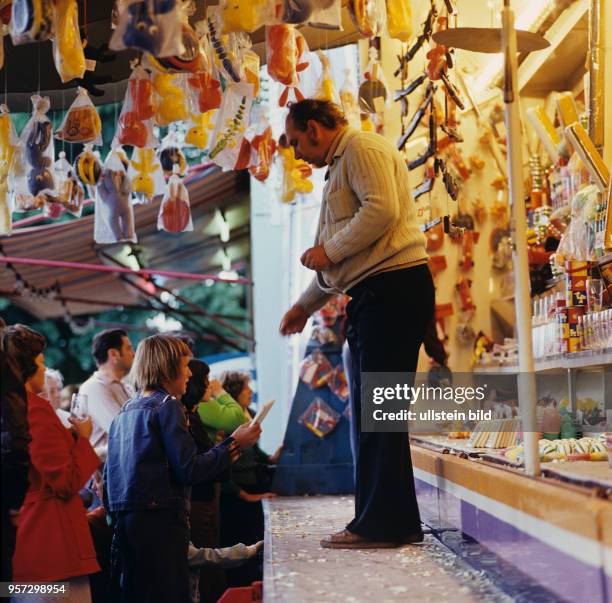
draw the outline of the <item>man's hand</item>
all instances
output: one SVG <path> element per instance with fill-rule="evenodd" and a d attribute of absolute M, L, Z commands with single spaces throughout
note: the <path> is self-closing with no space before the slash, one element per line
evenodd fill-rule
<path fill-rule="evenodd" d="M 319 271 L 329 267 L 332 263 L 326 253 L 323 244 L 318 246 L 309 248 L 303 254 L 300 260 L 303 265 L 308 268 L 315 271 Z"/>
<path fill-rule="evenodd" d="M 282 320 L 279 329 L 281 334 L 286 336 L 297 333 L 301 333 L 304 328 L 309 317 L 308 313 L 299 305 L 296 304 L 287 311 Z"/>

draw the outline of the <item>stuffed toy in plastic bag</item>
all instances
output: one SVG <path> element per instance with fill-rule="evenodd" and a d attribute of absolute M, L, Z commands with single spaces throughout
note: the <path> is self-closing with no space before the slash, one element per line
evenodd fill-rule
<path fill-rule="evenodd" d="M 352 82 L 350 76 L 350 69 L 345 69 L 345 79 L 339 93 L 341 105 L 345 116 L 350 126 L 356 129 L 360 129 L 361 123 L 359 109 L 355 91 L 355 87 Z"/>
<path fill-rule="evenodd" d="M 189 116 L 189 108 L 187 100 L 187 91 L 185 75 L 179 74 L 159 73 L 154 76 L 153 81 L 153 85 L 158 96 L 158 102 L 155 120 L 159 126 L 166 126 L 173 122 L 186 120 Z"/>
<path fill-rule="evenodd" d="M 188 231 L 193 231 L 193 224 L 190 209 L 189 194 L 178 173 L 178 165 L 175 165 L 174 172 L 168 182 L 168 188 L 160 206 L 157 225 L 159 230 L 164 230 L 168 232 L 177 233 Z"/>
<path fill-rule="evenodd" d="M 157 141 L 153 131 L 152 119 L 156 112 L 155 96 L 153 84 L 147 71 L 141 66 L 135 66 L 130 76 L 128 87 L 117 126 L 116 135 L 116 144 L 121 145 L 128 145 L 141 148 L 156 145 Z"/>
<path fill-rule="evenodd" d="M 207 21 L 201 21 L 196 24 L 196 29 L 199 39 L 201 53 L 205 60 L 203 61 L 201 70 L 189 76 L 187 81 L 194 97 L 194 103 L 197 107 L 200 113 L 205 113 L 209 111 L 220 107 L 222 93 L 221 84 L 217 70 L 212 59 L 214 52 L 209 39 Z"/>
<path fill-rule="evenodd" d="M 53 28 L 55 17 L 55 5 L 54 0 L 13 0 L 10 24 L 11 28 L 11 37 L 14 45 L 35 42 L 39 42 L 50 39 L 53 35 Z"/>
<path fill-rule="evenodd" d="M 337 412 L 328 404 L 318 397 L 316 397 L 313 402 L 309 405 L 304 413 L 299 417 L 298 422 L 308 429 L 319 438 L 323 438 L 333 431 L 339 422 L 341 415 Z"/>
<path fill-rule="evenodd" d="M 411 0 L 386 0 L 387 18 L 387 30 L 390 37 L 401 40 L 403 42 L 407 42 L 411 39 L 413 31 L 412 24 L 412 19 Z"/>
<path fill-rule="evenodd" d="M 318 83 L 315 98 L 318 99 L 330 101 L 336 104 L 340 104 L 340 99 L 334 83 L 329 59 L 323 51 L 319 50 L 316 52 L 322 66 L 322 73 Z"/>
<path fill-rule="evenodd" d="M 356 29 L 363 35 L 370 38 L 380 35 L 384 31 L 386 18 L 386 11 L 385 0 L 349 0 L 348 5 L 349 13 Z"/>
<path fill-rule="evenodd" d="M 253 85 L 245 83 L 230 85 L 224 93 L 221 107 L 218 114 L 216 126 L 211 142 L 211 149 L 208 157 L 218 165 L 226 169 L 240 169 L 235 166 L 247 167 L 250 156 L 250 144 L 245 139 L 245 133 L 249 124 L 249 118 L 252 101 Z"/>
<path fill-rule="evenodd" d="M 312 174 L 312 168 L 305 160 L 295 158 L 294 148 L 290 145 L 289 146 L 283 136 L 279 141 L 278 154 L 282 162 L 283 173 L 281 201 L 285 203 L 293 202 L 297 194 L 306 194 L 312 192 L 313 188 L 313 182 L 309 179 Z"/>
<path fill-rule="evenodd" d="M 267 126 L 261 132 L 254 135 L 250 141 L 252 149 L 255 154 L 255 157 L 249 169 L 251 175 L 260 181 L 264 181 L 268 178 L 273 159 L 277 149 L 277 144 L 273 137 L 271 125 L 263 124 Z"/>
<path fill-rule="evenodd" d="M 84 88 L 79 87 L 77 90 L 77 96 L 68 110 L 60 127 L 55 134 L 56 138 L 72 143 L 92 143 L 99 146 L 103 144 L 102 137 L 102 128 L 100 118 L 87 92 Z"/>
<path fill-rule="evenodd" d="M 235 32 L 242 31 L 251 33 L 263 26 L 274 22 L 275 18 L 275 0 L 220 0 L 220 15 L 222 26 L 222 33 Z"/>
<path fill-rule="evenodd" d="M 128 174 L 132 183 L 132 191 L 135 196 L 136 202 L 143 203 L 148 203 L 156 196 L 164 194 L 166 185 L 162 168 L 154 148 L 134 148 Z"/>
<path fill-rule="evenodd" d="M 17 159 L 19 140 L 9 114 L 8 107 L 3 104 L 0 107 L 0 234 L 10 234 L 12 227 L 11 215 L 12 211 L 9 193 L 9 176 Z"/>
<path fill-rule="evenodd" d="M 134 226 L 134 217 L 131 199 L 131 185 L 121 153 L 116 149 L 111 149 L 104 163 L 101 175 L 96 188 L 94 232 L 94 241 L 99 244 L 110 244 L 125 241 L 137 242 Z"/>
<path fill-rule="evenodd" d="M 192 114 L 190 126 L 185 136 L 185 144 L 193 146 L 203 150 L 207 148 L 210 135 L 212 131 L 215 127 L 214 120 L 217 112 L 214 109 L 205 113 L 197 114 Z"/>
<path fill-rule="evenodd" d="M 98 182 L 102 169 L 98 155 L 92 151 L 92 144 L 86 144 L 84 149 L 77 157 L 74 162 L 74 171 L 76 176 L 80 181 L 80 182 L 89 187 L 95 186 Z"/>
<path fill-rule="evenodd" d="M 286 106 L 290 89 L 294 90 L 296 101 L 305 98 L 297 87 L 299 82 L 298 73 L 306 69 L 309 63 L 303 59 L 308 50 L 305 39 L 296 29 L 293 25 L 281 24 L 266 27 L 266 51 L 268 72 L 271 78 L 286 86 L 279 99 L 279 106 Z"/>
<path fill-rule="evenodd" d="M 55 33 L 53 39 L 53 55 L 56 68 L 63 84 L 77 78 L 84 77 L 86 67 L 84 50 L 79 31 L 78 5 L 76 0 L 56 0 L 55 25 Z"/>
<path fill-rule="evenodd" d="M 33 106 L 32 115 L 21 134 L 21 144 L 24 151 L 26 162 L 26 176 L 27 192 L 34 197 L 46 193 L 53 194 L 54 186 L 52 167 L 54 156 L 54 148 L 52 132 L 52 124 L 47 115 L 50 105 L 49 98 L 33 95 L 31 99 Z"/>
<path fill-rule="evenodd" d="M 147 52 L 157 57 L 166 57 L 174 55 L 181 55 L 186 51 L 181 33 L 183 20 L 178 0 L 126 0 L 118 4 L 118 22 L 110 41 L 109 47 L 113 50 L 122 50 L 126 48 L 133 48 Z"/>
<path fill-rule="evenodd" d="M 179 165 L 178 176 L 184 176 L 188 168 L 186 159 L 179 142 L 178 133 L 172 129 L 163 140 L 160 146 L 157 150 L 157 155 L 161 164 L 164 174 L 168 177 L 174 173 L 174 165 Z"/>

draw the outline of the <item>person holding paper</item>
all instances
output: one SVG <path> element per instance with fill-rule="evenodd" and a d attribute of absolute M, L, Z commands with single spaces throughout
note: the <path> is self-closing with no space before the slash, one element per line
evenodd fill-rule
<path fill-rule="evenodd" d="M 321 541 L 322 546 L 329 548 L 368 548 L 391 547 L 423 539 L 417 502 L 407 433 L 362 433 L 360 425 L 361 407 L 361 372 L 415 372 L 423 339 L 434 312 L 434 289 L 423 236 L 418 224 L 404 157 L 382 135 L 350 129 L 340 107 L 328 101 L 309 99 L 291 104 L 284 130 L 297 158 L 327 169 L 317 232 L 313 246 L 303 252 L 301 263 L 316 274 L 309 286 L 281 320 L 280 331 L 285 335 L 302 332 L 310 316 L 319 309 L 335 294 L 344 293 L 352 297 L 347 307 L 348 326 L 347 335 L 351 353 L 352 414 L 357 424 L 357 453 L 355 495 L 355 516 L 345 529 Z"/>

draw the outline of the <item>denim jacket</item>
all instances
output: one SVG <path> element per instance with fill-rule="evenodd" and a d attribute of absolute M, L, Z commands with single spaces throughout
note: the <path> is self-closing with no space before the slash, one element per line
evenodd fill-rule
<path fill-rule="evenodd" d="M 127 402 L 111 424 L 108 443 L 108 455 L 104 471 L 105 501 L 108 512 L 175 508 L 188 511 L 191 485 L 215 478 L 230 466 L 231 452 L 237 444 L 231 437 L 204 453 L 198 455 L 196 445 L 189 431 L 183 406 L 173 397 L 161 390 L 148 397 L 136 396 Z"/>

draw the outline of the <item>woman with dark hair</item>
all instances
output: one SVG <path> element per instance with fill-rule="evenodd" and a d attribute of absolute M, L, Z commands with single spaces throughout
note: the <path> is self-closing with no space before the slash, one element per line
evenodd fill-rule
<path fill-rule="evenodd" d="M 217 482 L 229 479 L 230 474 L 229 470 L 216 476 L 215 480 L 204 481 L 192 487 L 190 516 L 191 540 L 196 547 L 206 547 L 215 548 L 219 546 L 219 490 Z M 210 367 L 205 363 L 196 359 L 190 359 L 189 365 L 192 375 L 187 384 L 186 394 L 180 399 L 185 408 L 189 430 L 196 444 L 199 455 L 215 447 L 197 411 L 198 406 L 204 398 L 209 385 Z M 201 566 L 199 583 L 201 603 L 216 603 L 226 589 L 225 572 L 218 566 Z"/>
<path fill-rule="evenodd" d="M 17 582 L 70 582 L 70 596 L 61 601 L 90 602 L 91 598 L 88 575 L 97 572 L 99 568 L 87 522 L 86 513 L 78 493 L 99 465 L 99 460 L 89 442 L 92 425 L 90 417 L 80 420 L 71 417 L 72 429 L 65 428 L 50 403 L 39 395 L 45 387 L 45 368 L 43 351 L 46 343 L 43 336 L 23 325 L 14 325 L 3 330 L 3 349 L 12 359 L 24 381 L 28 402 L 28 419 L 31 438 L 30 450 L 31 464 L 29 475 L 29 488 L 19 515 L 15 553 L 13 559 L 13 580 Z M 39 599 L 28 595 L 23 599 L 29 602 Z M 47 596 L 41 600 L 50 601 Z"/>

